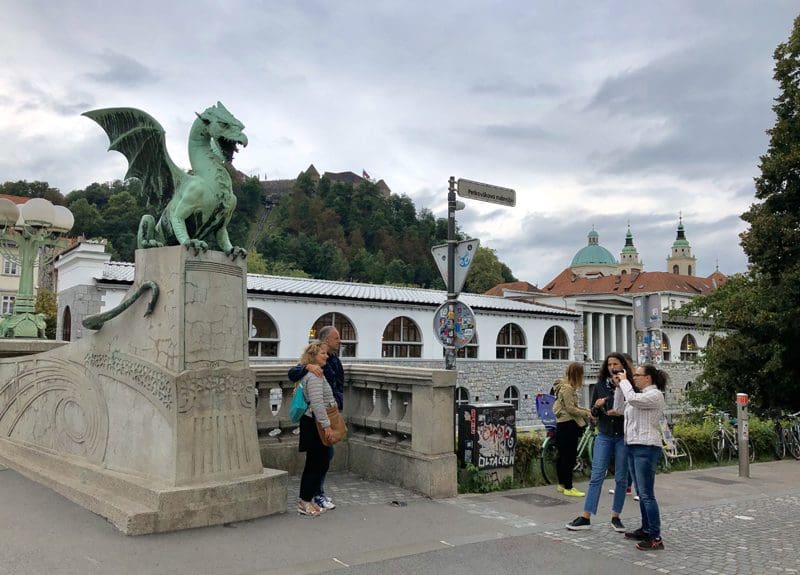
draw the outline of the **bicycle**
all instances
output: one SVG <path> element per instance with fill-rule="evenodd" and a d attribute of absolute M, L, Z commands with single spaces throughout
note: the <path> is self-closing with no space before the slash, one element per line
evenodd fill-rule
<path fill-rule="evenodd" d="M 769 413 L 774 425 L 773 431 L 775 436 L 773 445 L 777 459 L 782 459 L 786 456 L 787 452 L 796 460 L 800 460 L 800 422 L 800 412 L 786 416 L 780 410 Z M 783 422 L 788 422 L 785 426 Z"/>
<path fill-rule="evenodd" d="M 686 463 L 686 469 L 692 469 L 693 465 L 692 457 L 687 445 L 683 439 L 674 437 L 672 433 L 672 424 L 668 422 L 662 427 L 662 452 L 661 467 L 668 472 L 679 462 Z"/>
<path fill-rule="evenodd" d="M 717 428 L 712 432 L 711 439 L 711 447 L 712 453 L 718 463 L 722 463 L 723 458 L 730 460 L 737 456 L 738 458 L 738 433 L 736 428 L 738 423 L 735 418 L 730 418 L 729 414 L 719 411 L 705 416 L 708 418 L 715 417 L 717 421 Z M 751 438 L 748 438 L 749 456 L 749 460 L 751 463 L 755 461 L 755 449 Z M 733 430 L 729 427 L 733 425 Z"/>
<path fill-rule="evenodd" d="M 573 474 L 586 477 L 591 476 L 592 462 L 592 457 L 594 442 L 597 432 L 596 426 L 591 421 L 587 429 L 585 430 L 578 442 L 576 463 L 573 469 Z M 557 483 L 556 463 L 558 459 L 558 451 L 555 430 L 548 430 L 546 439 L 543 441 L 540 462 L 542 475 L 547 484 L 552 484 Z"/>

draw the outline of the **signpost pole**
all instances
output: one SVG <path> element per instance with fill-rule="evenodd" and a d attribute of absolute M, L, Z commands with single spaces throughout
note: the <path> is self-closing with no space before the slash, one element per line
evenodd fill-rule
<path fill-rule="evenodd" d="M 448 198 L 448 218 L 447 241 L 448 250 L 447 273 L 448 330 L 447 342 L 445 346 L 445 370 L 455 370 L 456 359 L 454 335 L 455 331 L 455 308 L 457 297 L 455 290 L 455 256 L 457 240 L 455 234 L 456 190 L 456 180 L 452 175 L 449 179 Z"/>

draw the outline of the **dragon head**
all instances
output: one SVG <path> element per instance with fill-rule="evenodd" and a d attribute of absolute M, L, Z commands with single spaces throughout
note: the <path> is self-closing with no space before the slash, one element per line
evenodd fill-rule
<path fill-rule="evenodd" d="M 214 106 L 208 108 L 201 114 L 197 114 L 198 118 L 202 121 L 210 138 L 216 143 L 216 147 L 227 162 L 232 161 L 234 153 L 238 151 L 238 145 L 247 146 L 248 142 L 247 136 L 243 133 L 244 125 L 229 112 L 220 101 Z"/>

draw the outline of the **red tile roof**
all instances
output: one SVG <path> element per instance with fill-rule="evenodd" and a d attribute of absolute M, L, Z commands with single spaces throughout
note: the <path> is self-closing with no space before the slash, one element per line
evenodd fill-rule
<path fill-rule="evenodd" d="M 10 200 L 16 204 L 23 204 L 27 202 L 27 201 L 32 198 L 4 194 L 0 194 L 0 198 L 4 198 Z"/>
<path fill-rule="evenodd" d="M 503 296 L 505 291 L 524 292 L 542 293 L 542 290 L 535 286 L 527 282 L 521 281 L 516 282 L 511 282 L 499 284 L 484 293 L 484 295 Z"/>
<path fill-rule="evenodd" d="M 564 296 L 571 295 L 604 294 L 616 294 L 620 295 L 638 293 L 669 292 L 685 293 L 691 295 L 701 295 L 711 292 L 727 280 L 726 276 L 718 271 L 706 278 L 673 274 L 666 272 L 647 272 L 586 278 L 576 276 L 570 268 L 566 268 L 541 290 L 545 293 Z"/>

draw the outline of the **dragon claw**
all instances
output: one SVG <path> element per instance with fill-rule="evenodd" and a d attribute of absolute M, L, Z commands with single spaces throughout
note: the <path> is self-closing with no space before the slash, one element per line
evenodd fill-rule
<path fill-rule="evenodd" d="M 247 251 L 243 248 L 237 246 L 233 246 L 225 253 L 234 260 L 240 257 L 245 260 L 247 256 Z"/>
<path fill-rule="evenodd" d="M 201 251 L 203 252 L 207 251 L 208 247 L 207 242 L 201 240 L 195 239 L 191 239 L 182 244 L 189 250 L 194 250 L 194 256 L 198 255 Z"/>

